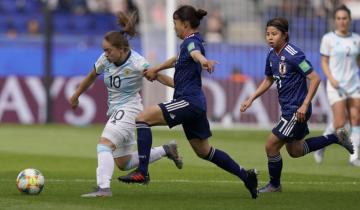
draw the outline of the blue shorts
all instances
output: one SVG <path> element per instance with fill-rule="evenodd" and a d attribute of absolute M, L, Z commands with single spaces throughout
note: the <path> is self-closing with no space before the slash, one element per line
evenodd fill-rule
<path fill-rule="evenodd" d="M 289 117 L 281 116 L 280 120 L 272 130 L 272 133 L 276 136 L 281 140 L 286 142 L 289 143 L 296 140 L 302 140 L 305 136 L 309 134 L 309 130 L 308 127 L 307 122 L 310 117 L 311 114 L 307 114 L 305 122 L 299 123 L 301 122 L 298 122 L 294 114 L 293 116 Z"/>
<path fill-rule="evenodd" d="M 175 99 L 171 101 L 164 103 L 160 103 L 159 106 L 161 108 L 164 118 L 168 125 L 170 129 L 171 128 L 177 125 L 182 124 L 185 134 L 188 140 L 195 139 L 193 138 L 200 139 L 207 139 L 212 135 L 206 113 L 207 112 L 191 104 L 185 100 L 177 100 Z"/>

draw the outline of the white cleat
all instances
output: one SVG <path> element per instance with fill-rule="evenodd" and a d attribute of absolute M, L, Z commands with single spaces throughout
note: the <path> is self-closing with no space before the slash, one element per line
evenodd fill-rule
<path fill-rule="evenodd" d="M 112 197 L 112 193 L 110 189 L 111 188 L 103 188 L 97 187 L 94 192 L 89 193 L 85 194 L 82 194 L 81 197 L 85 198 L 102 197 Z"/>

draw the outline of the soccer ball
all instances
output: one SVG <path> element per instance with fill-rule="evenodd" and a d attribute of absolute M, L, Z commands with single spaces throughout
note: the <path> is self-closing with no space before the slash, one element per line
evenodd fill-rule
<path fill-rule="evenodd" d="M 25 194 L 35 195 L 39 194 L 42 190 L 44 186 L 44 177 L 40 171 L 39 170 L 30 168 L 31 169 L 26 169 L 20 172 L 16 180 L 16 184 L 19 191 Z"/>

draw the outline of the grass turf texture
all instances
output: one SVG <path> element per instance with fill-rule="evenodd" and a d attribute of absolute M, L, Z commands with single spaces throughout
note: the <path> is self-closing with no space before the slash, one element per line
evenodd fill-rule
<path fill-rule="evenodd" d="M 89 192 L 96 185 L 95 170 L 97 165 L 96 154 L 96 146 L 98 138 L 102 130 L 102 126 L 80 127 L 73 127 L 62 125 L 47 125 L 31 126 L 9 125 L 0 124 L 0 209 L 103 209 L 168 209 L 174 210 L 179 209 L 282 209 L 359 209 L 360 199 L 360 169 L 348 165 L 348 156 L 345 150 L 337 145 L 333 145 L 326 151 L 324 164 L 318 165 L 314 163 L 312 154 L 302 158 L 294 159 L 289 157 L 283 148 L 282 153 L 284 165 L 282 179 L 283 193 L 261 194 L 257 200 L 253 200 L 241 181 L 236 177 L 221 170 L 214 165 L 196 157 L 181 130 L 153 130 L 153 146 L 161 145 L 171 139 L 176 139 L 179 145 L 179 149 L 184 159 L 184 166 L 183 170 L 178 170 L 170 160 L 164 159 L 150 165 L 151 182 L 148 186 L 136 185 L 127 185 L 116 181 L 117 177 L 126 173 L 115 169 L 112 184 L 113 198 L 80 198 L 81 194 Z M 264 185 L 268 180 L 266 156 L 264 150 L 264 143 L 269 131 L 231 130 L 213 130 L 213 136 L 210 140 L 212 145 L 227 152 L 239 163 L 246 168 L 257 168 L 259 172 L 260 186 Z M 39 169 L 45 175 L 45 186 L 43 192 L 37 196 L 29 196 L 20 194 L 16 188 L 15 182 L 17 174 L 22 170 L 30 167 Z M 312 135 L 317 135 L 321 132 L 312 132 Z"/>

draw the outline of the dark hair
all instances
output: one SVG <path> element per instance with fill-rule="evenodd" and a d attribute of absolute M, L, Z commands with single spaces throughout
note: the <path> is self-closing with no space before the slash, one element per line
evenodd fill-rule
<path fill-rule="evenodd" d="M 200 21 L 203 17 L 207 15 L 207 11 L 200 9 L 196 10 L 193 6 L 187 5 L 182 5 L 184 6 L 180 6 L 173 14 L 173 19 L 176 20 L 180 20 L 183 22 L 188 21 L 190 24 L 191 28 L 195 29 L 200 25 Z"/>
<path fill-rule="evenodd" d="M 282 17 L 277 17 L 268 21 L 266 25 L 266 28 L 271 26 L 276 28 L 284 34 L 287 35 L 286 41 L 288 42 L 289 41 L 289 37 L 288 32 L 289 24 L 287 19 Z"/>
<path fill-rule="evenodd" d="M 351 12 L 347 6 L 343 4 L 337 7 L 336 8 L 334 11 L 334 19 L 335 17 L 337 12 L 340 11 L 345 11 L 348 15 L 350 20 L 351 18 Z"/>
<path fill-rule="evenodd" d="M 133 13 L 129 16 L 123 12 L 119 12 L 117 16 L 117 20 L 118 24 L 123 28 L 119 31 L 111 31 L 105 34 L 104 39 L 107 41 L 116 48 L 128 50 L 130 49 L 128 41 L 127 35 L 131 37 L 135 36 L 136 34 L 135 24 L 136 22 L 136 14 L 135 12 Z"/>

